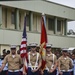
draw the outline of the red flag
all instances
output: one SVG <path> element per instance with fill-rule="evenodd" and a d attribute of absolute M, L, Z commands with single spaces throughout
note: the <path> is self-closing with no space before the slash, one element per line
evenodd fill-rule
<path fill-rule="evenodd" d="M 40 44 L 41 44 L 40 48 L 40 52 L 42 57 L 42 68 L 41 66 L 42 70 L 44 70 L 46 62 L 45 61 L 46 49 L 47 38 L 46 27 L 45 16 L 43 14 L 41 24 L 41 39 Z"/>
<path fill-rule="evenodd" d="M 26 72 L 27 70 L 27 41 L 26 28 L 26 18 L 25 16 L 24 23 L 24 28 L 22 38 L 20 50 L 20 55 L 22 59 L 23 57 L 23 61 L 25 68 L 24 66 Z"/>

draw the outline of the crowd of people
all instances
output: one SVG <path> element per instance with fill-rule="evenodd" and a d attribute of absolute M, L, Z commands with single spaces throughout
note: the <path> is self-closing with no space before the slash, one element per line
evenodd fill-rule
<path fill-rule="evenodd" d="M 2 53 L 4 54 L 2 55 L 0 55 L 0 68 L 2 65 L 2 63 L 6 55 L 10 54 L 10 49 L 9 51 L 8 49 L 6 53 L 6 49 L 3 49 Z M 1 75 L 6 75 L 6 74 L 8 70 L 8 66 L 7 63 L 3 70 L 0 74 Z"/>
<path fill-rule="evenodd" d="M 42 60 L 43 58 L 40 52 L 37 52 L 37 44 L 35 43 L 31 43 L 30 45 L 30 49 L 27 54 L 28 56 L 28 61 L 27 65 L 28 67 L 27 72 L 23 69 L 25 68 L 23 62 L 24 64 L 24 62 L 21 57 L 20 55 L 20 51 L 18 50 L 16 53 L 16 46 L 12 46 L 11 45 L 10 50 L 7 51 L 7 53 L 5 49 L 3 50 L 3 54 L 0 59 L 0 75 L 75 75 L 75 53 L 73 52 L 74 53 L 70 53 L 66 50 L 68 49 L 62 49 L 61 52 L 62 55 L 60 55 L 58 51 L 57 55 L 56 53 L 52 53 L 52 45 L 50 44 L 46 44 L 46 50 L 44 59 L 45 61 L 45 65 L 44 69 L 41 69 L 42 65 Z"/>

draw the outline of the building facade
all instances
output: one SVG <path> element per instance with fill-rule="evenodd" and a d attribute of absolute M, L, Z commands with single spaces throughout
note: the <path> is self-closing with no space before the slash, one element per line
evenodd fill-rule
<path fill-rule="evenodd" d="M 38 43 L 39 44 L 40 44 L 40 40 L 41 28 L 41 19 L 42 13 L 45 13 L 46 19 L 46 27 L 48 38 L 48 42 L 52 44 L 53 44 L 54 49 L 55 48 L 63 48 L 74 47 L 75 45 L 75 38 L 73 37 L 68 37 L 67 34 L 67 22 L 71 21 L 75 21 L 75 9 L 67 6 L 62 5 L 47 1 L 43 0 L 37 0 L 39 1 L 33 0 L 29 0 L 31 1 L 6 1 L 0 2 L 0 53 L 1 53 L 3 49 L 8 49 L 6 50 L 10 49 L 9 45 L 18 45 L 18 50 L 21 43 L 22 35 L 24 24 L 24 19 L 25 15 L 27 17 L 26 24 L 27 38 L 27 42 L 28 44 L 34 42 Z"/>

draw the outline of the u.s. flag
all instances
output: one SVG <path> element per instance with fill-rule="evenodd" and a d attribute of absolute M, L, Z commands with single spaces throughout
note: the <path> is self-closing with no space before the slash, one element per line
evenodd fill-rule
<path fill-rule="evenodd" d="M 26 18 L 25 16 L 24 23 L 24 28 L 22 38 L 20 50 L 20 55 L 23 60 L 24 66 L 24 70 L 27 71 L 27 41 L 26 28 Z"/>
<path fill-rule="evenodd" d="M 24 28 L 22 38 L 21 44 L 20 51 L 21 58 L 24 58 L 27 53 L 27 48 L 26 50 L 27 45 L 27 41 L 26 28 L 26 18 L 25 16 L 24 23 Z"/>

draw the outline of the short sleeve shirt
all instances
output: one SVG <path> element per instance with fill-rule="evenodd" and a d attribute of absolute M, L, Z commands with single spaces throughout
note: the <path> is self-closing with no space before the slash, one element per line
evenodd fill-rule
<path fill-rule="evenodd" d="M 31 52 L 27 54 L 30 54 L 30 62 L 32 66 L 36 66 L 35 65 L 37 58 L 37 53 L 39 52 L 37 52 L 34 54 L 33 55 Z M 41 55 L 39 54 L 37 63 L 39 64 L 40 61 L 41 63 Z M 29 60 L 29 59 L 28 58 L 28 60 Z"/>
<path fill-rule="evenodd" d="M 5 57 L 3 62 L 4 64 L 8 63 L 8 70 L 19 70 L 20 68 L 21 62 L 22 64 L 22 60 L 20 56 L 21 55 L 16 54 L 14 58 L 13 58 L 11 54 L 10 54 Z"/>
<path fill-rule="evenodd" d="M 66 71 L 70 69 L 71 66 L 72 68 L 72 62 L 70 58 L 67 56 L 65 59 L 62 55 L 58 60 L 58 62 L 60 66 L 60 70 L 65 70 Z"/>
<path fill-rule="evenodd" d="M 46 65 L 50 70 L 51 68 L 51 66 L 55 64 L 57 60 L 56 54 L 55 56 L 54 54 L 50 53 L 52 54 L 46 55 Z M 54 57 L 53 59 L 53 54 L 54 56 Z"/>

